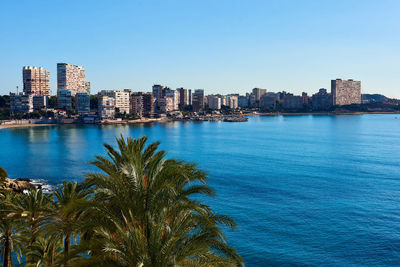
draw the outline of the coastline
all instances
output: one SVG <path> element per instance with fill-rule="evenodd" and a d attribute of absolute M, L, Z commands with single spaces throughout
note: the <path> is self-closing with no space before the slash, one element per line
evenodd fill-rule
<path fill-rule="evenodd" d="M 309 113 L 305 112 L 295 113 L 281 113 L 277 112 L 271 113 L 256 112 L 254 113 L 245 113 L 241 116 L 280 116 L 278 115 L 285 116 L 302 116 L 307 115 L 324 116 L 328 115 L 329 116 L 352 115 L 377 114 L 400 114 L 400 112 L 340 112 L 336 113 L 332 112 L 321 112 Z M 120 121 L 106 120 L 101 123 L 96 125 L 105 125 L 128 124 L 147 123 L 158 122 L 181 121 L 176 119 L 163 117 L 165 118 L 149 118 L 134 120 Z M 3 129 L 21 128 L 32 127 L 55 126 L 58 125 L 77 125 L 77 123 L 65 124 L 60 124 L 50 123 L 48 124 L 44 123 L 38 124 L 30 123 L 26 123 L 22 124 L 9 124 L 5 125 L 0 123 L 0 130 Z"/>
<path fill-rule="evenodd" d="M 101 123 L 95 125 L 106 125 L 125 124 L 148 123 L 155 122 L 163 122 L 171 120 L 168 118 L 159 118 L 153 119 L 149 118 L 147 119 L 130 120 L 126 121 L 119 121 L 105 120 L 105 121 Z M 3 125 L 5 124 L 0 124 L 0 130 L 2 129 L 23 128 L 30 127 L 47 126 L 68 125 L 80 125 L 76 123 L 64 123 L 66 124 L 60 123 L 48 123 L 50 124 L 43 123 L 39 124 L 31 123 L 24 123 L 22 124 L 9 124 Z"/>
<path fill-rule="evenodd" d="M 59 124 L 50 123 L 52 124 L 38 124 L 30 123 L 32 124 L 26 123 L 22 124 L 10 124 L 6 125 L 0 124 L 0 130 L 2 129 L 19 128 L 30 127 L 47 126 L 54 126 Z"/>
<path fill-rule="evenodd" d="M 287 112 L 281 113 L 277 112 L 271 113 L 255 112 L 257 113 L 247 113 L 242 115 L 247 116 L 252 116 L 250 115 L 262 116 L 276 116 L 280 115 L 285 116 L 292 116 L 311 115 L 328 115 L 332 116 L 343 115 L 355 115 L 374 114 L 400 114 L 400 112 L 335 112 L 309 112 L 289 113 L 285 113 Z"/>

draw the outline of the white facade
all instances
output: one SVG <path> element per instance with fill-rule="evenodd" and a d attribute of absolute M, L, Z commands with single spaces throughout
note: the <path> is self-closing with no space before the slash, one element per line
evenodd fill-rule
<path fill-rule="evenodd" d="M 118 108 L 120 113 L 124 113 L 129 114 L 130 112 L 130 93 L 125 91 L 114 91 L 115 104 L 115 108 Z"/>
<path fill-rule="evenodd" d="M 207 97 L 208 101 L 208 105 L 210 109 L 219 110 L 221 109 L 221 98 L 220 98 L 217 96 L 209 96 Z"/>

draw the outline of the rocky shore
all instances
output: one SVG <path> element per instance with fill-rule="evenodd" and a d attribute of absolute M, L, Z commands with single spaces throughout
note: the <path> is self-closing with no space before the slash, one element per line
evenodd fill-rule
<path fill-rule="evenodd" d="M 33 184 L 31 179 L 20 178 L 16 179 L 5 178 L 5 182 L 1 185 L 0 184 L 0 188 L 5 190 L 8 191 L 12 191 L 16 193 L 22 193 L 26 190 L 31 190 L 29 189 L 35 188 L 35 185 Z"/>

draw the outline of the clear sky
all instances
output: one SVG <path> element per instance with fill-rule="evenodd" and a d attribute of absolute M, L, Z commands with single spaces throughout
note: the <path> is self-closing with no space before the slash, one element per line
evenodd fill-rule
<path fill-rule="evenodd" d="M 323 87 L 330 89 L 330 80 L 337 78 L 362 80 L 363 93 L 379 93 L 400 98 L 400 0 L 191 0 L 181 0 L 91 1 L 87 0 L 73 1 L 50 1 L 0 0 L 0 94 L 7 94 L 17 86 L 22 86 L 22 67 L 26 65 L 41 66 L 51 71 L 51 92 L 56 93 L 56 63 L 63 62 L 85 66 L 87 79 L 92 85 L 92 93 L 104 89 L 117 89 L 130 88 L 136 90 L 150 91 L 153 84 L 158 83 L 172 87 L 203 88 L 207 93 L 245 93 L 255 87 L 265 88 L 269 91 L 314 92 Z"/>

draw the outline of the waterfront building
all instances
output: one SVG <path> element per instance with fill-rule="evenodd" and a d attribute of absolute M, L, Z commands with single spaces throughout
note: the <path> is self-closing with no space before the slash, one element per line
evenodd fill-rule
<path fill-rule="evenodd" d="M 200 112 L 204 110 L 204 90 L 202 89 L 196 89 L 193 94 L 192 96 L 193 100 L 192 98 L 193 111 L 196 112 Z"/>
<path fill-rule="evenodd" d="M 171 111 L 179 110 L 179 104 L 180 100 L 179 91 L 175 90 L 174 90 L 167 88 L 165 91 L 165 97 L 168 97 L 172 99 L 172 107 Z M 169 100 L 168 101 L 169 103 Z"/>
<path fill-rule="evenodd" d="M 303 107 L 303 97 L 301 96 L 296 96 L 292 94 L 286 94 L 283 99 L 283 108 L 286 110 L 295 110 L 302 109 Z"/>
<path fill-rule="evenodd" d="M 252 107 L 259 107 L 259 102 L 257 102 L 256 95 L 253 93 L 252 92 L 249 96 L 249 105 Z"/>
<path fill-rule="evenodd" d="M 192 105 L 193 104 L 192 97 L 192 90 L 190 89 L 188 89 L 188 95 L 189 101 L 188 105 Z"/>
<path fill-rule="evenodd" d="M 90 95 L 87 93 L 83 93 L 77 93 L 75 96 L 75 108 L 77 113 L 80 114 L 90 113 Z"/>
<path fill-rule="evenodd" d="M 237 109 L 238 107 L 238 95 L 228 95 L 227 97 L 228 105 L 230 109 Z"/>
<path fill-rule="evenodd" d="M 189 105 L 189 93 L 188 89 L 180 88 L 177 89 L 177 90 L 179 93 L 179 107 L 182 108 Z"/>
<path fill-rule="evenodd" d="M 28 113 L 33 112 L 33 96 L 32 94 L 20 93 L 21 94 L 10 93 L 10 99 L 11 111 L 14 113 Z"/>
<path fill-rule="evenodd" d="M 303 105 L 308 105 L 310 102 L 310 98 L 306 92 L 302 92 L 302 99 Z"/>
<path fill-rule="evenodd" d="M 254 88 L 252 91 L 252 93 L 254 96 L 254 101 L 253 106 L 258 107 L 259 107 L 260 100 L 262 96 L 266 94 L 267 90 L 265 89 L 258 88 Z"/>
<path fill-rule="evenodd" d="M 313 111 L 325 111 L 329 110 L 332 106 L 332 95 L 327 92 L 327 89 L 321 88 L 318 93 L 312 95 L 312 107 Z"/>
<path fill-rule="evenodd" d="M 61 88 L 58 92 L 57 103 L 58 108 L 63 110 L 67 110 L 67 111 L 72 109 L 72 94 L 70 90 L 62 89 Z"/>
<path fill-rule="evenodd" d="M 113 97 L 105 96 L 99 96 L 98 99 L 98 114 L 100 118 L 105 119 L 113 119 L 115 114 L 115 100 Z"/>
<path fill-rule="evenodd" d="M 115 108 L 118 108 L 120 113 L 124 113 L 129 114 L 130 110 L 130 93 L 126 91 L 113 91 L 113 96 L 115 99 Z"/>
<path fill-rule="evenodd" d="M 333 105 L 337 106 L 355 104 L 361 104 L 361 81 L 347 80 L 337 79 L 335 80 L 331 80 L 331 90 Z"/>
<path fill-rule="evenodd" d="M 263 95 L 260 100 L 260 108 L 263 109 L 273 110 L 276 108 L 276 104 L 278 99 L 278 95 L 274 93 L 268 93 L 264 95 Z"/>
<path fill-rule="evenodd" d="M 223 95 L 219 95 L 219 96 L 221 99 L 221 106 L 228 106 L 229 104 L 228 103 L 227 96 Z"/>
<path fill-rule="evenodd" d="M 143 116 L 149 118 L 153 118 L 154 114 L 154 98 L 152 94 L 153 93 L 146 93 L 142 95 L 143 97 Z"/>
<path fill-rule="evenodd" d="M 58 92 L 61 90 L 69 90 L 72 96 L 76 96 L 76 93 L 83 92 L 90 93 L 90 83 L 85 81 L 85 68 L 82 66 L 75 65 L 64 63 L 57 63 L 57 88 Z"/>
<path fill-rule="evenodd" d="M 208 97 L 207 95 L 208 103 L 208 107 L 211 109 L 216 110 L 220 110 L 221 108 L 221 98 L 215 95 L 209 95 Z"/>
<path fill-rule="evenodd" d="M 135 115 L 140 118 L 143 117 L 144 110 L 143 95 L 142 93 L 134 93 L 132 94 L 131 95 L 131 99 L 130 103 L 131 105 L 131 109 L 130 113 Z"/>
<path fill-rule="evenodd" d="M 244 96 L 239 96 L 238 99 L 238 106 L 241 108 L 247 108 L 249 105 L 249 101 L 248 97 Z"/>
<path fill-rule="evenodd" d="M 46 70 L 41 67 L 24 66 L 23 69 L 23 92 L 26 94 L 40 95 L 45 96 L 49 96 L 50 94 L 50 71 Z"/>
<path fill-rule="evenodd" d="M 157 84 L 154 84 L 152 88 L 152 92 L 153 96 L 155 99 L 156 100 L 160 99 L 165 96 L 165 87 L 161 85 Z"/>
<path fill-rule="evenodd" d="M 44 109 L 46 109 L 48 106 L 48 96 L 38 95 L 34 95 L 33 98 L 33 109 L 37 111 Z"/>

